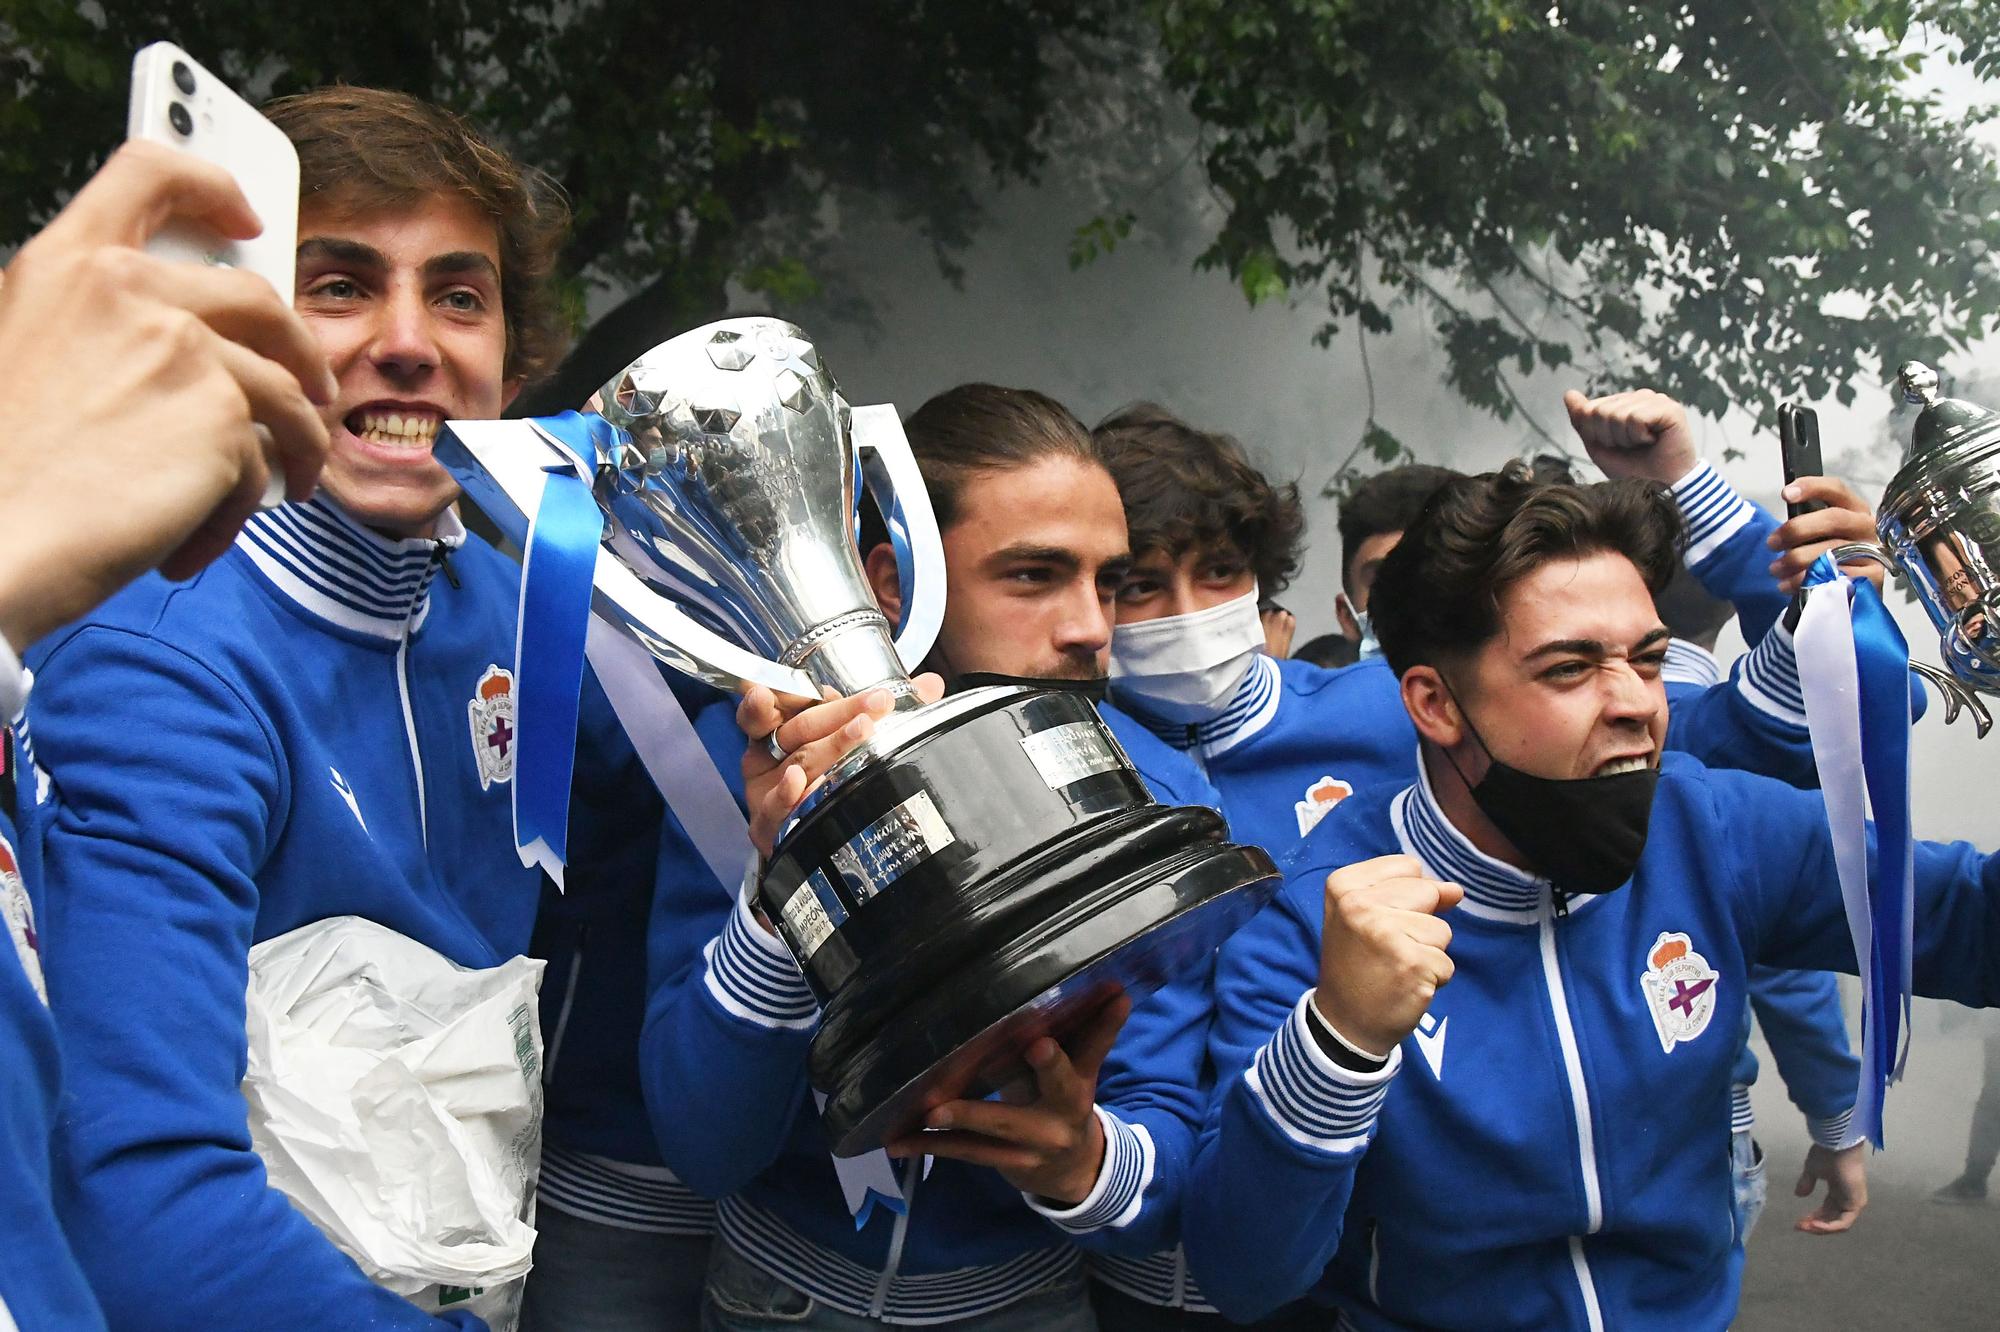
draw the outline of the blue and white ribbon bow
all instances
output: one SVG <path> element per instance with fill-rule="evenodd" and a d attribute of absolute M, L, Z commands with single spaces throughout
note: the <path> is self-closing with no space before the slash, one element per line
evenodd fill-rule
<path fill-rule="evenodd" d="M 1883 1101 L 1887 1086 L 1903 1075 L 1911 998 L 1914 907 L 1910 756 L 1911 710 L 1908 645 L 1871 582 L 1845 577 L 1828 556 L 1822 556 L 1806 574 L 1806 599 L 1795 636 L 1799 675 L 1845 909 L 1863 986 L 1863 1052 L 1852 1126 L 1842 1147 L 1866 1140 L 1883 1147 Z M 1867 819 L 1872 811 L 1877 842 L 1876 873 L 1870 882 Z"/>
<path fill-rule="evenodd" d="M 590 620 L 591 582 L 604 522 L 590 487 L 597 464 L 617 443 L 618 429 L 597 415 L 570 412 L 529 423 L 561 451 L 563 461 L 546 466 L 547 480 L 526 534 L 515 655 L 519 739 L 513 794 L 515 841 L 523 865 L 542 868 L 561 888 L 586 638 Z"/>

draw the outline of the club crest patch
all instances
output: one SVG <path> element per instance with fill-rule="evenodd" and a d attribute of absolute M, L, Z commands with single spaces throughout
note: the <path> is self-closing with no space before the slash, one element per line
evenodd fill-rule
<path fill-rule="evenodd" d="M 1688 935 L 1678 932 L 1662 932 L 1648 954 L 1649 968 L 1639 979 L 1664 1052 L 1671 1052 L 1677 1044 L 1694 1040 L 1707 1029 L 1716 1008 L 1718 975 L 1698 952 L 1694 952 Z"/>
<path fill-rule="evenodd" d="M 479 680 L 474 696 L 468 704 L 473 750 L 482 789 L 489 789 L 493 784 L 511 781 L 514 776 L 517 722 L 514 676 L 510 670 L 496 664 L 489 666 Z"/>
<path fill-rule="evenodd" d="M 31 902 L 12 847 L 4 838 L 0 838 L 0 915 L 4 916 L 7 930 L 26 976 L 43 1003 L 47 1004 L 47 995 L 39 953 L 39 942 Z"/>
<path fill-rule="evenodd" d="M 1294 805 L 1300 836 L 1304 838 L 1341 801 L 1354 793 L 1350 784 L 1326 774 L 1309 786 L 1303 798 Z"/>

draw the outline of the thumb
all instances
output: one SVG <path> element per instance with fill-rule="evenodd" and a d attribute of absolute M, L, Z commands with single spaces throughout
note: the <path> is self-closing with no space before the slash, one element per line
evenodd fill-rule
<path fill-rule="evenodd" d="M 1809 1164 L 1803 1169 L 1794 1191 L 1797 1198 L 1809 1198 L 1813 1193 L 1817 1182 L 1816 1177 Z"/>
<path fill-rule="evenodd" d="M 1452 881 L 1444 880 L 1437 883 L 1438 902 L 1432 914 L 1441 914 L 1454 908 L 1461 902 L 1464 896 L 1464 886 Z"/>

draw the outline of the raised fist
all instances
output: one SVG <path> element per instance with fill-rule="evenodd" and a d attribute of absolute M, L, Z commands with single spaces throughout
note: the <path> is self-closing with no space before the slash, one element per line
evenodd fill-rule
<path fill-rule="evenodd" d="M 1684 408 L 1673 399 L 1653 390 L 1643 389 L 1591 398 L 1576 390 L 1568 390 L 1562 399 L 1573 426 L 1592 461 L 1610 478 L 1641 477 L 1670 486 L 1696 467 L 1699 458 Z"/>
<path fill-rule="evenodd" d="M 1326 886 L 1320 972 L 1315 1001 L 1320 1013 L 1342 1037 L 1368 1054 L 1385 1058 L 1417 1025 L 1438 989 L 1451 979 L 1455 967 L 1447 952 L 1453 933 L 1441 916 L 1464 896 L 1460 886 L 1428 877 L 1420 861 L 1405 854 L 1363 861 L 1330 874 Z"/>

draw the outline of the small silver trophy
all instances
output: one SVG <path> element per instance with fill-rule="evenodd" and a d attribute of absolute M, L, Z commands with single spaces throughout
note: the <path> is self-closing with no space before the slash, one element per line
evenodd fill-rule
<path fill-rule="evenodd" d="M 653 348 L 614 377 L 590 402 L 592 492 L 607 521 L 592 586 L 593 610 L 672 668 L 729 691 L 752 681 L 804 698 L 888 688 L 897 709 L 828 774 L 785 831 L 758 886 L 758 898 L 823 1006 L 809 1066 L 835 1153 L 852 1156 L 914 1126 L 936 1102 L 990 1091 L 1020 1073 L 1019 1052 L 1042 1035 L 1064 1036 L 1121 989 L 1136 998 L 1203 958 L 1271 894 L 1277 873 L 1264 851 L 1232 845 L 1215 810 L 1158 806 L 1088 698 L 1076 691 L 978 687 L 925 706 L 908 677 L 934 637 L 942 614 L 942 549 L 915 460 L 891 408 L 850 408 L 801 329 L 774 319 L 746 318 L 713 323 Z M 556 449 L 533 422 L 454 423 L 438 454 L 482 508 L 517 531 Z M 862 475 L 896 542 L 900 572 L 915 571 L 903 627 L 894 638 L 859 565 L 856 516 Z"/>
<path fill-rule="evenodd" d="M 1949 722 L 1964 708 L 1972 712 L 1979 736 L 1987 735 L 1992 717 L 1975 692 L 2000 693 L 2000 525 L 2000 414 L 1959 399 L 1938 398 L 1938 375 L 1918 362 L 1902 365 L 1898 380 L 1907 401 L 1922 406 L 1901 466 L 1884 491 L 1876 522 L 1881 545 L 1853 543 L 1834 550 L 1835 561 L 1871 560 L 1904 577 L 1941 635 L 1941 656 L 1950 673 L 1916 661 L 1911 666 L 1943 692 Z"/>

